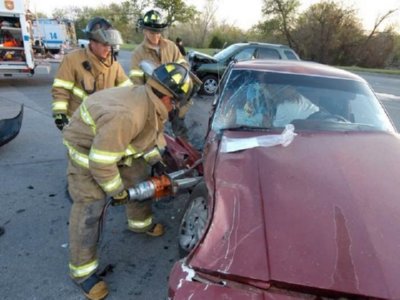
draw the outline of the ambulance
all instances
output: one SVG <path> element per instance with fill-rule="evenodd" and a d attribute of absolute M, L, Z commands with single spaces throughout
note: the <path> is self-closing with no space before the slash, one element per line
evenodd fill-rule
<path fill-rule="evenodd" d="M 70 48 L 76 45 L 76 35 L 73 21 L 65 20 L 42 18 L 33 21 L 33 35 L 34 43 L 36 46 L 40 45 L 44 47 L 45 51 L 50 53 L 55 54 L 62 52 L 66 48 Z"/>
<path fill-rule="evenodd" d="M 33 75 L 38 64 L 35 60 L 32 44 L 33 40 L 32 35 L 32 24 L 30 20 L 32 19 L 28 9 L 25 5 L 24 0 L 0 0 L 0 76 L 10 76 L 24 74 Z M 41 73 L 49 73 L 51 67 L 42 65 Z"/>

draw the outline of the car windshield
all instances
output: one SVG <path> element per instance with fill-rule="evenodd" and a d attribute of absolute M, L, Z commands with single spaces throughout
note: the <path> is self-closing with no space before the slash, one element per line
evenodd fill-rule
<path fill-rule="evenodd" d="M 234 44 L 222 50 L 216 54 L 215 53 L 214 58 L 218 60 L 219 61 L 225 59 L 227 57 L 231 56 L 231 54 L 237 50 L 240 46 L 238 44 Z"/>
<path fill-rule="evenodd" d="M 212 122 L 213 130 L 233 129 L 238 130 L 281 128 L 288 124 L 294 124 L 296 129 L 342 131 L 395 131 L 389 119 L 377 98 L 366 83 L 353 80 L 315 76 L 237 69 L 231 71 L 224 80 L 223 89 L 217 102 L 217 106 Z"/>

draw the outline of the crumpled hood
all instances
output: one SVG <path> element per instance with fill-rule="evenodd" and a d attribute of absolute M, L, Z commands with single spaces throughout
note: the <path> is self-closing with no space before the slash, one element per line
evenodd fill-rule
<path fill-rule="evenodd" d="M 190 51 L 189 56 L 189 61 L 193 62 L 210 63 L 216 63 L 217 61 L 214 57 L 207 54 L 196 51 Z"/>
<path fill-rule="evenodd" d="M 400 233 L 400 140 L 395 135 L 380 133 L 324 133 L 319 134 L 298 135 L 288 147 L 256 148 L 234 153 L 219 153 L 214 168 L 215 192 L 213 221 L 202 244 L 196 250 L 190 262 L 193 267 L 243 278 L 248 280 L 284 284 L 288 289 L 293 286 L 339 291 L 345 293 L 390 299 L 400 299 Z M 231 137 L 245 136 L 245 133 L 226 133 Z"/>

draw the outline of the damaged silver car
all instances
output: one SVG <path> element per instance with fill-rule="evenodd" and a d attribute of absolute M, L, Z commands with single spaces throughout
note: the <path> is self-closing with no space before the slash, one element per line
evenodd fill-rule
<path fill-rule="evenodd" d="M 203 83 L 199 92 L 207 96 L 214 95 L 218 89 L 219 82 L 230 62 L 253 59 L 295 60 L 301 60 L 294 50 L 285 45 L 265 43 L 252 42 L 250 43 L 238 43 L 231 45 L 212 56 L 195 51 L 190 52 L 188 56 L 191 67 L 191 71 L 201 79 Z"/>

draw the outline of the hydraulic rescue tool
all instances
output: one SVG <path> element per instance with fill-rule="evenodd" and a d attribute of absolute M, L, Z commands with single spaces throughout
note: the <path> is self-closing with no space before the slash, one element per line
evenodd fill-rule
<path fill-rule="evenodd" d="M 159 176 L 155 176 L 128 189 L 129 200 L 134 201 L 143 201 L 152 198 L 156 201 L 164 197 L 173 195 L 177 194 L 178 191 L 192 187 L 202 180 L 201 176 L 178 179 L 180 177 L 186 174 L 191 171 L 194 166 L 190 167 L 192 168 L 177 171 L 175 172 Z"/>
<path fill-rule="evenodd" d="M 151 178 L 132 187 L 127 190 L 128 194 L 128 201 L 144 201 L 150 199 L 157 201 L 163 198 L 163 197 L 176 195 L 179 191 L 193 187 L 199 183 L 204 178 L 201 176 L 179 178 L 192 172 L 204 161 L 201 157 L 189 167 L 170 173 L 151 177 Z M 109 206 L 115 204 L 115 203 L 112 197 L 106 204 L 102 212 L 99 227 L 98 244 L 101 240 L 102 234 L 104 227 L 104 221 L 106 212 Z"/>

